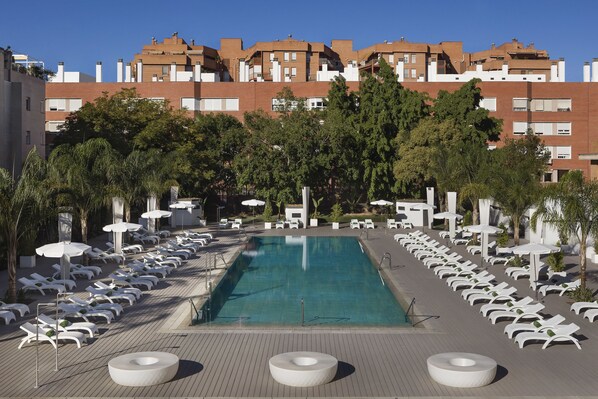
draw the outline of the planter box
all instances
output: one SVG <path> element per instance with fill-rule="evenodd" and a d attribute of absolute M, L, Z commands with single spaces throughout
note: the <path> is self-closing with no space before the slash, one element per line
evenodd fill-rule
<path fill-rule="evenodd" d="M 272 229 L 272 223 L 270 222 L 265 222 L 264 224 L 264 228 L 267 229 Z"/>
<path fill-rule="evenodd" d="M 318 227 L 318 219 L 310 219 L 310 227 Z"/>
<path fill-rule="evenodd" d="M 338 222 L 332 222 L 332 229 L 340 229 L 340 223 Z"/>
<path fill-rule="evenodd" d="M 19 264 L 20 268 L 34 268 L 36 265 L 36 258 L 35 254 L 30 256 L 20 256 L 19 259 Z"/>

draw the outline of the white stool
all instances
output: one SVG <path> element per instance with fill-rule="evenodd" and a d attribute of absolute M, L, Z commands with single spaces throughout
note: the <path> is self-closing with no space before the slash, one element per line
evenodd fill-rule
<path fill-rule="evenodd" d="M 326 354 L 314 352 L 290 352 L 277 355 L 269 359 L 269 366 L 272 377 L 278 382 L 285 385 L 297 387 L 311 387 L 325 384 L 331 381 L 335 377 L 338 366 L 338 360 L 333 356 Z"/>
<path fill-rule="evenodd" d="M 173 354 L 164 352 L 140 352 L 123 355 L 115 358 L 109 361 L 108 366 L 110 375 L 113 381 L 119 385 L 132 386 L 147 386 L 160 384 L 172 380 L 178 371 L 179 363 L 179 357 Z"/>
<path fill-rule="evenodd" d="M 441 384 L 454 387 L 468 388 L 473 387 L 480 387 L 490 384 L 495 378 L 497 367 L 496 361 L 488 357 L 477 354 L 469 353 L 443 353 L 430 356 L 427 360 L 428 370 L 432 379 Z"/>

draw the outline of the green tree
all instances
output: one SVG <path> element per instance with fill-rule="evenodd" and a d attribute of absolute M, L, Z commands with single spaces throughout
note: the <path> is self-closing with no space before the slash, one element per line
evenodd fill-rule
<path fill-rule="evenodd" d="M 111 166 L 117 162 L 117 158 L 113 149 L 109 142 L 103 139 L 96 138 L 72 146 L 67 144 L 59 146 L 51 153 L 48 161 L 51 167 L 53 184 L 58 188 L 58 205 L 73 207 L 75 216 L 79 218 L 81 231 L 82 241 L 86 243 L 88 238 L 88 222 L 91 214 L 109 203 L 110 197 L 108 176 Z"/>
<path fill-rule="evenodd" d="M 489 182 L 493 198 L 499 203 L 504 214 L 510 217 L 513 224 L 515 245 L 519 245 L 519 229 L 523 215 L 537 200 L 541 189 L 540 179 L 544 172 L 549 155 L 540 139 L 529 131 L 523 139 L 507 139 L 503 148 L 492 151 L 493 169 Z"/>
<path fill-rule="evenodd" d="M 393 168 L 397 155 L 397 137 L 400 133 L 404 136 L 413 128 L 426 113 L 425 96 L 421 94 L 404 89 L 398 81 L 396 76 L 384 59 L 379 59 L 380 68 L 377 76 L 369 75 L 362 83 L 359 93 L 358 130 L 363 139 L 363 152 L 362 157 L 364 168 L 363 178 L 367 188 L 367 197 L 371 199 L 388 197 L 397 190 Z"/>
<path fill-rule="evenodd" d="M 17 297 L 16 282 L 17 256 L 19 241 L 23 236 L 35 231 L 42 221 L 43 216 L 47 212 L 51 194 L 51 188 L 48 184 L 46 163 L 40 158 L 35 149 L 29 152 L 24 164 L 21 175 L 18 179 L 5 169 L 0 168 L 0 233 L 7 247 L 8 273 L 8 298 L 9 302 L 15 302 Z"/>
<path fill-rule="evenodd" d="M 117 150 L 123 154 L 128 154 L 137 144 L 144 144 L 144 148 L 151 147 L 166 149 L 176 138 L 190 120 L 184 116 L 184 111 L 173 111 L 167 102 L 141 98 L 135 89 L 124 89 L 110 96 L 106 91 L 100 97 L 91 102 L 85 104 L 79 109 L 68 116 L 60 134 L 56 139 L 56 145 L 80 143 L 92 138 L 104 138 Z"/>
<path fill-rule="evenodd" d="M 536 226 L 536 222 L 539 216 L 547 223 L 554 225 L 560 233 L 576 237 L 580 244 L 579 258 L 580 268 L 581 290 L 586 291 L 586 275 L 587 267 L 586 254 L 587 242 L 590 235 L 598 238 L 598 182 L 585 180 L 581 171 L 569 171 L 558 184 L 545 186 L 542 191 L 537 210 L 532 217 L 532 226 Z"/>

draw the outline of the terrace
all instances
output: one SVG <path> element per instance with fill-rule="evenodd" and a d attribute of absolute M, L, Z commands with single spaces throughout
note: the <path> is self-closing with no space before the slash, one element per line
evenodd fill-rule
<path fill-rule="evenodd" d="M 407 304 L 415 296 L 416 327 L 404 329 L 330 329 L 298 327 L 281 330 L 199 328 L 188 326 L 189 307 L 184 298 L 200 294 L 205 284 L 205 276 L 199 269 L 205 265 L 206 254 L 222 251 L 228 264 L 247 239 L 237 231 L 218 231 L 218 240 L 206 248 L 200 257 L 189 261 L 132 307 L 127 307 L 124 315 L 110 325 L 101 325 L 104 333 L 79 350 L 73 344 L 60 345 L 60 371 L 54 372 L 54 352 L 49 344 L 40 345 L 40 387 L 34 389 L 35 345 L 16 350 L 23 333 L 17 327 L 23 321 L 0 327 L 0 350 L 4 358 L 0 368 L 2 395 L 13 397 L 335 397 L 390 397 L 423 396 L 427 397 L 570 396 L 589 396 L 598 392 L 598 381 L 595 377 L 597 361 L 591 354 L 598 353 L 598 333 L 592 324 L 569 311 L 568 298 L 551 295 L 541 299 L 550 315 L 561 314 L 580 326 L 581 352 L 572 345 L 554 345 L 545 350 L 535 343 L 520 349 L 503 332 L 504 322 L 493 325 L 479 313 L 479 305 L 470 306 L 431 271 L 393 240 L 394 230 L 388 231 L 379 225 L 362 240 L 371 255 L 377 262 L 386 251 L 392 255 L 392 267 L 384 270 Z M 180 356 L 181 364 L 175 380 L 165 384 L 142 388 L 123 387 L 113 383 L 108 374 L 107 364 L 110 359 L 125 353 L 152 350 L 170 352 Z M 487 387 L 470 389 L 451 388 L 437 384 L 427 374 L 426 359 L 433 354 L 452 351 L 480 353 L 496 360 L 499 366 L 497 379 Z M 339 360 L 339 372 L 333 383 L 313 388 L 292 388 L 278 384 L 270 377 L 267 359 L 279 353 L 300 350 L 330 353 Z M 526 280 L 513 281 L 503 273 L 504 266 L 495 265 L 488 268 L 500 280 L 517 287 L 520 296 L 533 295 Z M 333 232 L 328 226 L 298 232 L 310 235 L 359 235 L 361 231 L 351 230 L 346 226 Z M 453 249 L 472 260 L 479 260 L 479 256 L 471 256 L 460 246 Z M 49 270 L 50 261 L 43 260 L 35 271 Z M 271 230 L 268 234 L 293 234 L 288 230 Z M 19 276 L 29 274 L 31 269 L 19 269 Z M 78 291 L 82 290 L 87 281 L 80 281 Z M 108 265 L 103 276 L 116 266 Z M 567 263 L 574 263 L 577 259 L 567 258 Z M 267 234 L 257 228 L 256 234 Z M 35 303 L 29 306 L 34 313 Z"/>

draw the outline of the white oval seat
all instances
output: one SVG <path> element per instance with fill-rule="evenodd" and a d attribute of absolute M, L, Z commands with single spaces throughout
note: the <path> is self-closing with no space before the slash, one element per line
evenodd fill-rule
<path fill-rule="evenodd" d="M 480 387 L 490 384 L 494 379 L 496 375 L 497 365 L 496 361 L 488 357 L 478 354 L 454 352 L 452 353 L 443 353 L 430 356 L 427 360 L 428 370 L 432 379 L 441 384 L 453 387 L 469 388 Z"/>
<path fill-rule="evenodd" d="M 164 352 L 138 352 L 123 355 L 110 360 L 108 364 L 109 372 L 112 379 L 116 384 L 127 386 L 147 386 L 161 384 L 172 380 L 178 371 L 179 363 L 179 357 L 173 354 Z"/>
<path fill-rule="evenodd" d="M 269 359 L 269 366 L 272 377 L 278 382 L 285 385 L 297 387 L 311 387 L 325 384 L 331 381 L 335 377 L 338 366 L 338 360 L 334 357 L 330 355 L 316 352 L 291 352 L 279 354 Z"/>

